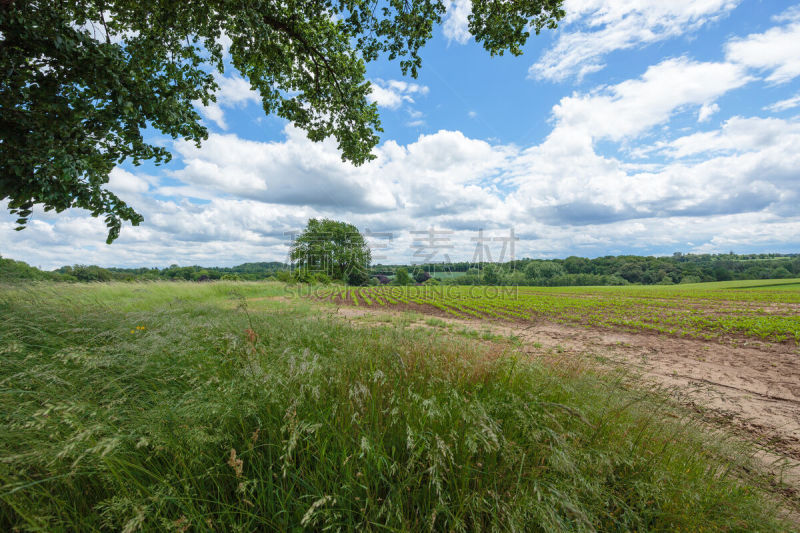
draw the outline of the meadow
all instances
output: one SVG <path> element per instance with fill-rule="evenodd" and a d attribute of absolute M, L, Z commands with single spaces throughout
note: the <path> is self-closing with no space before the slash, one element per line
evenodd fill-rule
<path fill-rule="evenodd" d="M 390 309 L 411 309 L 458 318 L 468 318 L 481 320 L 534 321 L 541 318 L 562 323 L 637 331 L 649 331 L 668 335 L 707 339 L 745 338 L 800 344 L 800 279 L 739 281 L 663 286 L 581 287 L 554 287 L 432 286 L 347 288 L 337 287 L 319 289 L 313 292 L 314 297 L 340 304 Z"/>
<path fill-rule="evenodd" d="M 281 283 L 211 282 L 0 285 L 0 529 L 7 531 L 252 531 L 256 530 L 497 531 L 787 531 L 779 498 L 753 457 L 754 449 L 720 429 L 712 429 L 662 391 L 632 386 L 630 376 L 554 355 L 533 359 L 512 343 L 474 340 L 433 328 L 411 328 L 401 321 L 360 326 L 349 324 L 312 298 L 297 297 Z M 525 305 L 483 303 L 462 296 L 448 301 L 403 288 L 399 298 L 372 288 L 346 292 L 323 287 L 324 296 L 366 306 L 417 305 L 443 312 L 513 320 L 544 308 L 555 319 L 582 321 L 603 315 L 610 326 L 646 299 L 667 318 L 686 295 L 668 289 L 627 289 L 610 297 L 601 289 L 521 291 Z M 738 310 L 765 308 L 769 302 L 757 289 L 694 288 L 705 306 Z M 790 336 L 794 322 L 769 328 L 768 336 Z M 800 301 L 795 292 L 774 291 L 786 306 Z M 737 297 L 715 298 L 721 289 Z M 716 332 L 703 324 L 696 332 Z"/>

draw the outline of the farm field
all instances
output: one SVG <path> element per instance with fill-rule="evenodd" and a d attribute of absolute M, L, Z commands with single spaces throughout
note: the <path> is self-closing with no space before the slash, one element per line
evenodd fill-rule
<path fill-rule="evenodd" d="M 657 531 L 790 530 L 797 503 L 792 491 L 763 466 L 756 447 L 726 429 L 715 427 L 657 387 L 635 382 L 637 375 L 601 368 L 574 352 L 562 332 L 522 339 L 511 335 L 477 336 L 450 329 L 445 320 L 405 311 L 386 316 L 359 305 L 364 321 L 338 316 L 331 306 L 295 295 L 297 290 L 275 282 L 0 285 L 0 530 L 218 531 L 223 530 L 418 530 Z"/>
<path fill-rule="evenodd" d="M 753 339 L 782 343 L 800 344 L 800 282 L 795 279 L 726 282 L 670 286 L 580 287 L 508 287 L 440 286 L 337 288 L 320 289 L 314 292 L 317 298 L 341 304 L 382 309 L 411 309 L 445 316 L 493 321 L 533 322 L 543 319 L 560 323 L 635 331 L 646 331 L 681 337 L 730 340 Z"/>
<path fill-rule="evenodd" d="M 635 369 L 655 385 L 671 388 L 684 404 L 704 410 L 705 416 L 731 426 L 789 462 L 788 474 L 800 488 L 800 291 L 796 279 L 723 282 L 672 286 L 580 287 L 377 287 L 354 289 L 327 288 L 313 292 L 314 297 L 333 304 L 340 314 L 351 317 L 379 316 L 386 313 L 402 313 L 432 318 L 417 321 L 422 325 L 446 326 L 450 331 L 471 331 L 486 339 L 500 334 L 526 346 L 543 346 L 576 358 L 592 357 L 629 369 Z"/>

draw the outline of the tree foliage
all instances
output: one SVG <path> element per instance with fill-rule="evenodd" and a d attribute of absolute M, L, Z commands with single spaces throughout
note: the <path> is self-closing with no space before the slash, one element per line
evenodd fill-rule
<path fill-rule="evenodd" d="M 410 275 L 407 268 L 401 267 L 396 270 L 395 276 L 393 282 L 392 280 L 393 285 L 405 286 L 406 285 L 412 285 L 413 279 Z"/>
<path fill-rule="evenodd" d="M 295 238 L 290 253 L 291 260 L 298 271 L 309 273 L 324 273 L 332 278 L 350 282 L 351 284 L 362 285 L 369 279 L 368 272 L 371 259 L 371 252 L 365 240 L 356 227 L 348 223 L 325 219 L 310 219 L 304 231 Z"/>
<path fill-rule="evenodd" d="M 123 220 L 138 225 L 144 218 L 107 188 L 111 168 L 126 160 L 162 163 L 171 159 L 166 147 L 145 141 L 143 130 L 149 126 L 167 136 L 199 143 L 208 136 L 193 103 L 210 104 L 217 88 L 213 73 L 224 71 L 222 40 L 230 40 L 230 61 L 260 94 L 265 113 L 274 113 L 305 130 L 314 142 L 335 136 L 344 159 L 359 164 L 371 159 L 381 129 L 376 105 L 367 101 L 370 86 L 365 77 L 365 64 L 382 56 L 398 61 L 403 73 L 416 77 L 421 61 L 419 52 L 446 11 L 445 0 L 389 0 L 381 3 L 363 0 L 284 1 L 160 0 L 66 0 L 57 2 L 36 0 L 1 0 L 0 5 L 0 109 L 0 199 L 7 199 L 21 230 L 27 222 L 35 204 L 58 212 L 77 206 L 106 219 L 109 243 L 117 237 Z M 564 14 L 561 0 L 523 0 L 511 3 L 473 0 L 468 29 L 490 54 L 519 53 L 531 32 L 553 27 Z"/>

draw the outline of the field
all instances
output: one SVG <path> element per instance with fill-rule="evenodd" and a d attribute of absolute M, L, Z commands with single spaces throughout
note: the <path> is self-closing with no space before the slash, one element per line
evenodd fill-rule
<path fill-rule="evenodd" d="M 653 308 L 672 321 L 686 301 L 686 290 L 694 290 L 703 312 L 735 309 L 739 316 L 784 317 L 762 337 L 762 329 L 732 329 L 738 336 L 771 339 L 785 347 L 794 341 L 791 318 L 782 310 L 799 302 L 795 292 L 773 289 L 778 304 L 765 298 L 761 290 L 722 288 L 638 289 L 522 290 L 524 306 L 509 298 L 482 305 L 463 292 L 449 299 L 405 289 L 398 298 L 374 288 L 341 293 L 329 287 L 311 291 L 319 297 L 358 304 L 361 320 L 279 283 L 220 283 L 54 284 L 0 286 L 0 530 L 229 531 L 282 530 L 481 531 L 787 531 L 797 504 L 791 493 L 762 466 L 757 448 L 724 428 L 713 425 L 660 388 L 637 383 L 638 375 L 597 365 L 567 350 L 512 335 L 474 335 L 451 326 L 452 322 L 509 324 L 544 316 L 580 325 L 603 316 L 609 329 L 639 302 L 653 302 L 636 320 L 649 325 Z M 703 324 L 689 333 L 721 335 L 721 330 Z"/>
<path fill-rule="evenodd" d="M 341 304 L 389 309 L 394 308 L 411 309 L 458 318 L 527 322 L 542 319 L 563 323 L 637 331 L 650 331 L 669 335 L 708 339 L 753 339 L 800 344 L 800 283 L 797 279 L 726 282 L 675 286 L 583 287 L 554 288 L 526 287 L 474 287 L 440 286 L 343 288 L 319 289 L 313 294 L 318 298 Z"/>

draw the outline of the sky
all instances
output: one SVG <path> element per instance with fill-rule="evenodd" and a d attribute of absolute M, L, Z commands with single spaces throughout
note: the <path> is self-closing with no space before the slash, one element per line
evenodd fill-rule
<path fill-rule="evenodd" d="M 465 29 L 470 0 L 454 0 L 422 54 L 423 62 L 418 79 L 403 77 L 397 64 L 381 61 L 367 65 L 384 128 L 374 161 L 358 167 L 342 162 L 334 140 L 315 143 L 281 118 L 266 116 L 249 84 L 231 67 L 219 79 L 218 103 L 200 110 L 210 135 L 200 148 L 151 133 L 150 140 L 167 146 L 175 157 L 165 166 L 123 164 L 112 171 L 109 187 L 146 218 L 139 227 L 125 226 L 116 242 L 107 246 L 104 222 L 79 209 L 57 214 L 37 210 L 25 231 L 17 232 L 4 204 L 0 203 L 0 254 L 48 269 L 71 264 L 131 267 L 180 265 L 231 266 L 245 262 L 286 260 L 292 234 L 301 230 L 309 218 L 330 218 L 354 224 L 371 242 L 375 263 L 401 263 L 634 254 L 800 252 L 800 2 L 767 0 L 565 0 L 567 15 L 557 30 L 531 37 L 522 56 L 490 57 Z"/>

